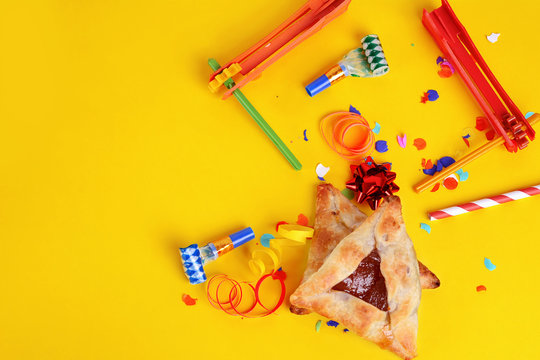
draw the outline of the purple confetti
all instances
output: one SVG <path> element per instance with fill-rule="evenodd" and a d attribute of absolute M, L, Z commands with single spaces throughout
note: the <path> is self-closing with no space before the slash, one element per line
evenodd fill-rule
<path fill-rule="evenodd" d="M 434 101 L 438 99 L 439 98 L 439 94 L 434 90 L 428 90 L 427 92 L 428 100 L 430 101 Z"/>
<path fill-rule="evenodd" d="M 346 328 L 342 331 L 345 333 L 349 332 L 349 329 Z"/>
<path fill-rule="evenodd" d="M 375 143 L 375 148 L 377 152 L 382 153 L 386 152 L 388 151 L 388 147 L 387 142 L 383 140 L 380 140 Z"/>
<path fill-rule="evenodd" d="M 328 325 L 326 326 L 335 327 L 336 327 L 336 329 L 339 324 L 338 322 L 331 320 L 326 323 Z"/>
<path fill-rule="evenodd" d="M 351 105 L 350 104 L 349 112 L 355 113 L 359 115 L 361 115 L 361 114 L 356 108 Z"/>

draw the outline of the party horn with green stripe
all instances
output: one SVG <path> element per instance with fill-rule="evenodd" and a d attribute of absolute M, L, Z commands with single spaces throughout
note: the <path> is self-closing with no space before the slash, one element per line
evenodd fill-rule
<path fill-rule="evenodd" d="M 385 74 L 390 70 L 378 35 L 368 35 L 361 39 L 362 46 L 349 52 L 343 59 L 324 74 L 311 83 L 306 87 L 306 91 L 311 97 L 326 89 L 340 80 L 348 76 L 368 78 L 381 76 Z"/>

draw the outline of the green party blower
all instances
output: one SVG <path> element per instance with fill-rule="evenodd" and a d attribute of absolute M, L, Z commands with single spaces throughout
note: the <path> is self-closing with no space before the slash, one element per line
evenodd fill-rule
<path fill-rule="evenodd" d="M 233 91 L 233 94 L 240 103 L 270 139 L 295 170 L 299 170 L 303 167 L 298 160 L 269 125 L 260 114 L 239 89 Z M 216 60 L 211 58 L 207 62 L 214 71 L 220 70 L 220 66 Z M 230 78 L 223 83 L 229 89 L 235 86 L 235 82 Z"/>

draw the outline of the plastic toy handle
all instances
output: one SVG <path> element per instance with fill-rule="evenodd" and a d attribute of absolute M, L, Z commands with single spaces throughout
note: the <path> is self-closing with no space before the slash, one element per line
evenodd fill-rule
<path fill-rule="evenodd" d="M 234 90 L 233 94 L 240 103 L 274 144 L 295 170 L 301 170 L 302 165 L 265 120 L 249 101 L 240 90 Z M 220 66 L 215 59 L 209 59 L 208 63 L 214 71 L 220 69 Z M 232 79 L 227 79 L 224 84 L 228 89 L 236 85 Z"/>

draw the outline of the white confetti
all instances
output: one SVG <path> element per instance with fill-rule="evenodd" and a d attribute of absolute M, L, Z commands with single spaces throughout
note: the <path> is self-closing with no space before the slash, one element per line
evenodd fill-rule
<path fill-rule="evenodd" d="M 316 173 L 319 179 L 323 180 L 324 182 L 324 176 L 329 172 L 330 168 L 331 167 L 326 167 L 320 163 L 319 163 L 316 168 Z"/>
<path fill-rule="evenodd" d="M 492 43 L 493 43 L 497 42 L 500 35 L 500 33 L 491 33 L 491 34 L 487 36 L 487 40 Z"/>

